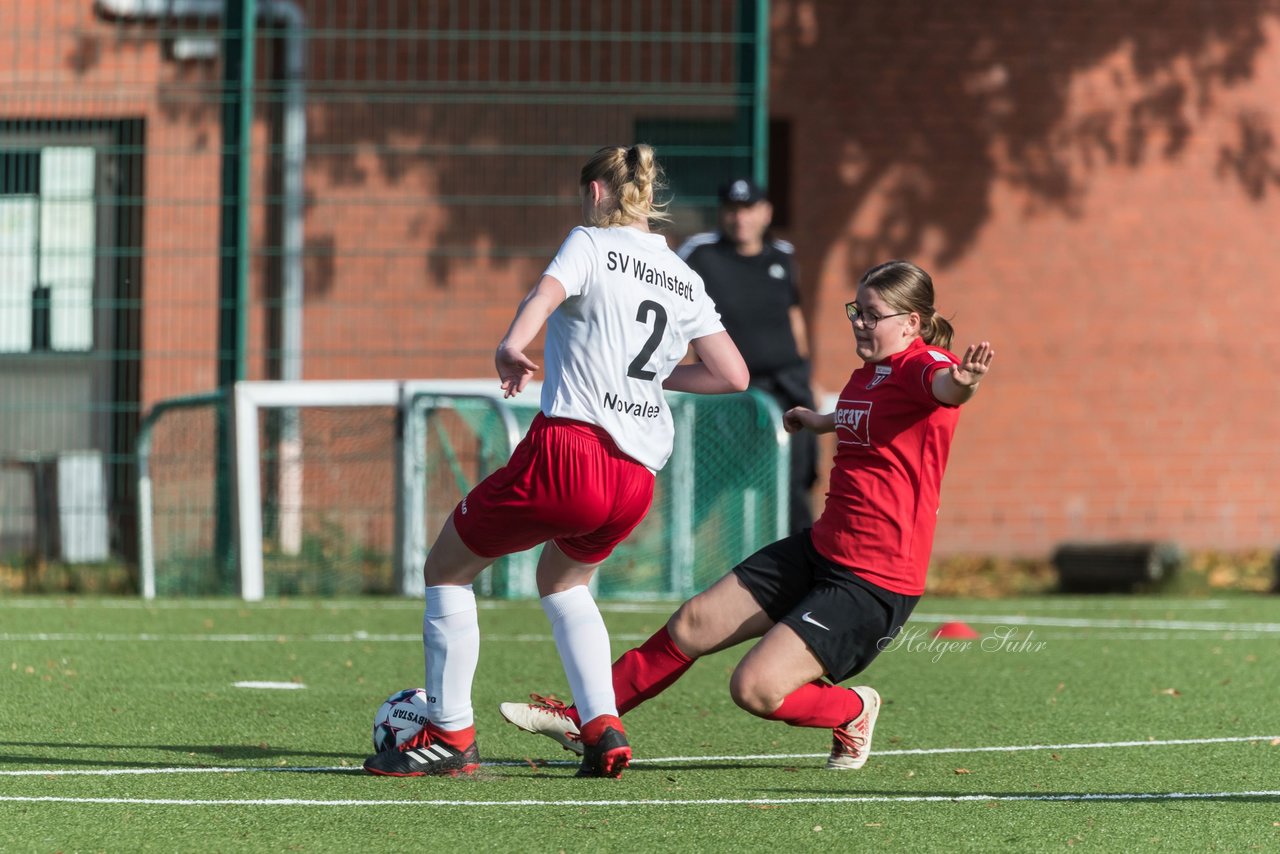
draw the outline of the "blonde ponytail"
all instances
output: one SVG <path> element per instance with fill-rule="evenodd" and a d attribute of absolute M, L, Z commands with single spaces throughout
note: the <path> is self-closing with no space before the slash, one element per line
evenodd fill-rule
<path fill-rule="evenodd" d="M 664 177 L 653 148 L 645 144 L 638 144 L 629 148 L 610 146 L 599 149 L 581 170 L 580 186 L 585 187 L 593 181 L 601 181 L 608 190 L 608 202 L 595 210 L 590 220 L 591 225 L 602 227 L 619 226 L 648 221 L 667 222 L 671 218 L 665 209 L 666 203 L 656 203 L 655 198 L 657 193 L 665 188 Z"/>

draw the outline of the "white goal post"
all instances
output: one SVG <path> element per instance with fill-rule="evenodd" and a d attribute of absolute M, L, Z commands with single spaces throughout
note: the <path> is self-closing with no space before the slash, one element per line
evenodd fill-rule
<path fill-rule="evenodd" d="M 283 419 L 301 419 L 308 409 L 363 408 L 383 411 L 373 422 L 360 415 L 345 423 L 377 425 L 373 433 L 352 433 L 348 439 L 382 442 L 393 468 L 387 483 L 365 481 L 358 484 L 366 503 L 353 511 L 367 512 L 370 492 L 382 494 L 381 513 L 391 512 L 392 588 L 406 597 L 423 595 L 422 567 L 429 547 L 431 521 L 476 472 L 462 472 L 452 441 L 458 427 L 476 440 L 482 468 L 502 464 L 510 457 L 538 406 L 540 386 L 532 382 L 518 400 L 506 400 L 494 379 L 464 380 L 240 381 L 226 394 L 218 392 L 160 401 L 148 417 L 138 448 L 139 552 L 142 595 L 149 600 L 157 596 L 157 563 L 178 578 L 204 544 L 199 527 L 171 508 L 183 506 L 184 489 L 200 491 L 210 470 L 199 462 L 208 450 L 207 427 L 187 415 L 170 420 L 172 411 L 203 413 L 224 405 L 228 406 L 235 546 L 240 594 L 248 602 L 265 598 L 264 509 L 275 513 L 275 548 L 286 574 L 299 572 L 304 511 L 304 494 L 329 503 L 333 486 L 320 480 L 304 491 L 304 476 L 323 478 L 332 474 L 322 452 L 316 457 L 281 430 L 273 449 L 263 448 L 264 410 L 280 410 Z M 688 596 L 706 581 L 706 565 L 744 555 L 785 534 L 788 522 L 789 452 L 780 412 L 772 399 L 755 390 L 735 396 L 667 395 L 677 432 L 672 457 L 659 478 L 655 510 L 634 544 L 638 551 L 622 555 L 618 564 L 637 582 L 611 580 L 615 594 Z M 537 548 L 507 556 L 502 574 L 485 579 L 495 594 L 517 599 L 536 596 Z M 154 504 L 151 460 L 152 430 L 162 421 L 179 429 L 166 428 L 162 512 Z M 276 497 L 263 506 L 263 450 L 274 459 Z M 322 428 L 316 435 L 322 450 L 333 437 Z M 447 411 L 457 415 L 440 422 L 435 416 Z M 317 545 L 325 534 L 313 532 Z"/>
<path fill-rule="evenodd" d="M 507 426 L 509 453 L 520 437 L 514 418 L 502 402 L 502 394 L 495 381 L 467 380 L 402 381 L 355 380 L 351 381 L 240 381 L 235 384 L 232 403 L 233 437 L 232 447 L 237 548 L 242 599 L 259 602 L 264 596 L 261 482 L 259 468 L 259 410 L 272 408 L 384 406 L 397 409 L 404 429 L 398 432 L 396 443 L 397 476 L 394 490 L 396 501 L 396 546 L 395 565 L 401 593 L 418 596 L 424 588 L 420 570 L 426 553 L 425 531 L 411 520 L 421 519 L 426 506 L 421 449 L 425 416 L 422 401 L 444 402 L 451 397 L 490 399 Z M 524 587 L 533 587 L 533 566 L 512 567 Z M 301 491 L 302 474 L 300 467 L 288 475 L 289 489 Z M 538 388 L 526 388 L 526 394 L 538 394 Z"/>

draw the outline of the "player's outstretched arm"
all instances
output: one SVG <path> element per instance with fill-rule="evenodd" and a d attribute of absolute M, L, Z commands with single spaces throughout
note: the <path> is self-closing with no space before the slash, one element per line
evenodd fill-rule
<path fill-rule="evenodd" d="M 692 348 L 700 361 L 695 363 L 678 365 L 663 384 L 664 389 L 705 394 L 720 394 L 744 391 L 748 387 L 750 376 L 746 365 L 736 345 L 727 333 L 722 331 L 692 340 Z"/>
<path fill-rule="evenodd" d="M 524 354 L 524 350 L 539 332 L 548 317 L 566 298 L 565 288 L 558 280 L 550 276 L 543 276 L 537 285 L 523 299 L 505 336 L 498 346 L 495 356 L 495 364 L 504 396 L 508 398 L 523 391 L 538 366 Z"/>
<path fill-rule="evenodd" d="M 932 383 L 932 391 L 935 398 L 941 402 L 953 405 L 961 405 L 971 398 L 989 369 L 995 353 L 988 341 L 983 341 L 978 344 L 968 346 L 958 364 L 954 365 L 948 370 L 940 370 L 934 376 Z"/>

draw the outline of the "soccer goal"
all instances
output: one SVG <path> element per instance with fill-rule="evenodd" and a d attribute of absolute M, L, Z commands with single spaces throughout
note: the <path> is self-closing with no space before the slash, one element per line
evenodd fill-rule
<path fill-rule="evenodd" d="M 236 383 L 229 403 L 216 394 L 157 405 L 139 452 L 140 549 L 143 594 L 148 598 L 166 593 L 233 592 L 218 585 L 210 520 L 232 508 L 216 508 L 214 439 L 218 408 L 230 404 L 237 591 L 245 600 L 288 594 L 422 593 L 421 568 L 431 540 L 459 499 L 485 475 L 504 464 L 538 410 L 539 389 L 532 385 L 520 397 L 505 400 L 493 380 L 423 380 L 415 381 L 249 381 Z M 596 578 L 600 595 L 624 598 L 682 597 L 705 587 L 741 557 L 786 533 L 789 462 L 786 437 L 776 405 L 764 395 L 750 392 L 720 396 L 668 394 L 677 434 L 672 460 L 659 476 L 651 514 L 605 564 Z M 514 599 L 534 596 L 537 549 L 503 558 L 477 580 L 477 593 Z"/>

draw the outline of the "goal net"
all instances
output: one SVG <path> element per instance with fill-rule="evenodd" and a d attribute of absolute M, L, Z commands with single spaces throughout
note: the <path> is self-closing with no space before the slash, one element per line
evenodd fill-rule
<path fill-rule="evenodd" d="M 434 536 L 463 495 L 490 472 L 503 465 L 538 411 L 538 388 L 506 401 L 490 380 L 238 382 L 230 402 L 215 394 L 157 405 L 139 442 L 140 557 L 143 595 L 237 593 L 250 600 L 270 595 L 420 594 L 422 562 Z M 672 459 L 658 476 L 653 507 L 645 520 L 603 565 L 596 579 L 598 595 L 613 598 L 679 598 L 705 588 L 742 557 L 786 533 L 789 455 L 778 408 L 767 396 L 751 391 L 731 396 L 667 395 L 677 430 Z M 534 579 L 538 549 L 500 559 L 476 581 L 478 594 L 507 598 L 536 597 Z M 218 465 L 220 447 L 229 455 L 227 467 Z M 235 474 L 218 486 L 221 471 Z"/>

